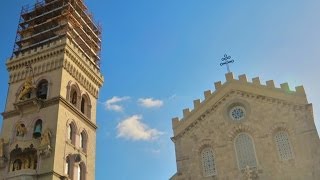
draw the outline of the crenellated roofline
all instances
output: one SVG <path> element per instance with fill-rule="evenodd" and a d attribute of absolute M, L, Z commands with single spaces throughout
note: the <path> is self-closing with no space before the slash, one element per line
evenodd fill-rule
<path fill-rule="evenodd" d="M 197 99 L 193 101 L 194 107 L 191 111 L 189 108 L 183 109 L 183 117 L 180 119 L 176 117 L 172 119 L 172 123 L 174 134 L 173 140 L 181 136 L 190 129 L 198 124 L 198 122 L 204 120 L 207 115 L 214 111 L 225 101 L 233 94 L 237 94 L 244 97 L 257 99 L 258 100 L 265 101 L 273 103 L 281 104 L 289 106 L 295 109 L 305 109 L 308 104 L 305 91 L 303 86 L 299 86 L 295 87 L 295 91 L 290 89 L 288 83 L 284 83 L 280 84 L 280 87 L 276 87 L 273 80 L 266 81 L 266 84 L 261 84 L 259 77 L 252 78 L 252 82 L 248 82 L 246 75 L 240 75 L 237 80 L 234 78 L 233 73 L 227 73 L 225 76 L 227 80 L 223 83 L 220 81 L 214 83 L 215 89 L 216 90 L 212 92 L 211 90 L 204 91 L 204 100 Z M 211 103 L 206 109 L 202 108 Z"/>

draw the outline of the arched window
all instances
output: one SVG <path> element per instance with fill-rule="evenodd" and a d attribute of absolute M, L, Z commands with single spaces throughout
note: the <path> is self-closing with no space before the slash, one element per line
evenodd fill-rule
<path fill-rule="evenodd" d="M 84 115 L 85 113 L 85 112 L 86 106 L 85 108 L 86 104 L 86 101 L 84 97 L 82 97 L 81 102 L 81 111 Z"/>
<path fill-rule="evenodd" d="M 38 119 L 35 124 L 33 132 L 33 136 L 34 138 L 38 138 L 41 137 L 42 131 L 42 120 L 40 119 Z"/>
<path fill-rule="evenodd" d="M 204 177 L 207 177 L 217 175 L 216 167 L 215 163 L 215 159 L 213 151 L 210 147 L 206 147 L 208 148 L 204 148 L 201 152 L 201 156 L 202 164 L 203 173 Z"/>
<path fill-rule="evenodd" d="M 70 124 L 69 123 L 67 131 L 68 139 L 68 140 L 72 140 L 72 125 Z"/>
<path fill-rule="evenodd" d="M 280 131 L 275 134 L 274 139 L 277 147 L 278 153 L 279 151 L 279 156 L 281 160 L 288 160 L 293 159 L 293 154 L 291 146 L 289 140 L 288 133 L 284 131 Z"/>
<path fill-rule="evenodd" d="M 84 94 L 83 94 L 81 98 L 81 109 L 80 107 L 81 112 L 89 118 L 90 118 L 91 114 L 91 108 L 90 99 L 88 95 Z"/>
<path fill-rule="evenodd" d="M 85 180 L 86 178 L 86 167 L 84 163 L 82 162 L 81 162 L 78 167 L 78 173 L 77 174 L 78 180 Z"/>
<path fill-rule="evenodd" d="M 65 174 L 69 177 L 71 177 L 71 163 L 70 156 L 68 156 L 66 157 L 65 166 Z"/>
<path fill-rule="evenodd" d="M 71 92 L 71 96 L 70 101 L 74 106 L 77 106 L 77 95 L 78 97 L 76 90 L 73 89 Z"/>
<path fill-rule="evenodd" d="M 76 127 L 74 123 L 75 122 L 70 122 L 72 123 L 68 124 L 67 129 L 67 137 L 70 142 L 74 145 L 75 145 L 76 131 Z"/>
<path fill-rule="evenodd" d="M 44 79 L 40 81 L 37 87 L 37 93 L 36 91 L 37 98 L 42 99 L 47 99 L 48 87 L 48 81 Z"/>
<path fill-rule="evenodd" d="M 80 147 L 85 153 L 87 149 L 87 138 L 88 140 L 87 135 L 85 131 L 82 131 L 80 135 Z"/>
<path fill-rule="evenodd" d="M 252 138 L 249 135 L 245 133 L 239 133 L 235 139 L 235 149 L 238 161 L 238 165 L 241 170 L 247 167 L 247 166 L 252 167 L 257 167 L 257 163 L 256 159 L 254 146 Z"/>

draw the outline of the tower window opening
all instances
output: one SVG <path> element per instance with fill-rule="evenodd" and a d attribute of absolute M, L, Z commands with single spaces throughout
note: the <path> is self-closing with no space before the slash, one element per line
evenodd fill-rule
<path fill-rule="evenodd" d="M 78 167 L 77 178 L 79 180 L 85 180 L 86 178 L 86 167 L 84 163 L 85 162 L 81 162 Z"/>
<path fill-rule="evenodd" d="M 69 177 L 71 177 L 71 163 L 70 158 L 68 155 L 65 162 L 65 174 Z"/>
<path fill-rule="evenodd" d="M 87 149 L 87 142 L 88 138 L 86 132 L 84 131 L 82 131 L 80 135 L 80 147 L 85 153 Z"/>
<path fill-rule="evenodd" d="M 48 87 L 48 81 L 46 80 L 41 80 L 37 87 L 37 93 L 36 91 L 37 98 L 42 99 L 47 99 Z"/>
<path fill-rule="evenodd" d="M 35 124 L 34 128 L 33 135 L 34 138 L 38 138 L 41 137 L 42 133 L 42 120 L 40 119 L 38 119 Z"/>
<path fill-rule="evenodd" d="M 75 145 L 76 131 L 76 127 L 74 123 L 75 122 L 71 122 L 67 127 L 67 138 L 70 143 L 74 145 Z"/>
<path fill-rule="evenodd" d="M 84 115 L 85 113 L 85 112 L 86 106 L 85 108 L 86 104 L 86 101 L 84 97 L 82 97 L 81 104 L 81 111 Z"/>
<path fill-rule="evenodd" d="M 74 89 L 74 91 L 72 91 L 71 96 L 71 103 L 75 106 L 77 106 L 77 93 Z"/>

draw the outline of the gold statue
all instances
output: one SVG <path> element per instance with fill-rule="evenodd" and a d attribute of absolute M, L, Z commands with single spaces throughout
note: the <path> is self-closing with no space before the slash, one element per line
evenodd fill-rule
<path fill-rule="evenodd" d="M 32 77 L 30 76 L 31 77 L 27 77 L 22 88 L 18 97 L 19 100 L 25 100 L 27 95 L 31 93 L 34 88 L 32 81 Z"/>
<path fill-rule="evenodd" d="M 24 124 L 19 124 L 16 126 L 17 134 L 15 135 L 23 137 L 27 132 L 27 129 Z"/>
<path fill-rule="evenodd" d="M 50 147 L 51 143 L 51 138 L 50 140 L 51 136 L 51 133 L 49 129 L 46 129 L 42 136 L 41 137 L 40 143 L 40 147 Z"/>

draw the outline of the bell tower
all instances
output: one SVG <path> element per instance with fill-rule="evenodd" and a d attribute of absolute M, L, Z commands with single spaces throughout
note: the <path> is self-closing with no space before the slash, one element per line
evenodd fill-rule
<path fill-rule="evenodd" d="M 100 71 L 101 27 L 95 23 L 83 0 L 37 0 L 35 4 L 22 7 L 13 53 L 11 58 L 7 60 L 6 64 L 9 75 L 9 87 L 5 109 L 2 114 L 3 120 L 0 138 L 0 179 L 49 180 L 54 179 L 91 180 L 95 179 L 96 115 L 96 106 L 99 90 L 103 83 L 103 77 Z"/>

